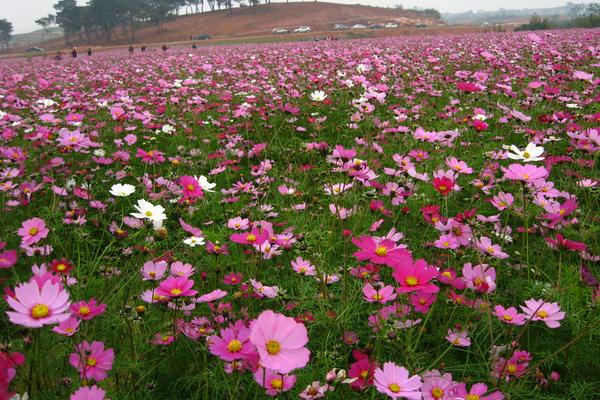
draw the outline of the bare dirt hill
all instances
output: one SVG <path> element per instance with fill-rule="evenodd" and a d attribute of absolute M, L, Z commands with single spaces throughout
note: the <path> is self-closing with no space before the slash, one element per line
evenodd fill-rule
<path fill-rule="evenodd" d="M 165 23 L 161 31 L 154 25 L 143 26 L 137 31 L 135 41 L 130 41 L 124 29 L 118 28 L 114 39 L 109 43 L 99 39 L 88 43 L 84 42 L 76 43 L 81 46 L 109 46 L 148 43 L 165 43 L 185 41 L 196 35 L 209 34 L 214 39 L 243 38 L 270 35 L 273 28 L 278 27 L 292 29 L 305 25 L 311 26 L 312 34 L 330 31 L 335 23 L 343 23 L 347 25 L 395 22 L 402 26 L 413 26 L 420 23 L 431 25 L 436 22 L 425 17 L 420 13 L 414 11 L 370 6 L 315 2 L 293 2 L 289 3 L 273 3 L 269 5 L 259 5 L 254 11 L 251 7 L 237 8 L 230 11 L 226 10 L 207 12 L 199 14 L 183 15 Z M 66 47 L 63 39 L 58 39 L 44 43 L 43 47 L 48 50 L 54 50 Z"/>

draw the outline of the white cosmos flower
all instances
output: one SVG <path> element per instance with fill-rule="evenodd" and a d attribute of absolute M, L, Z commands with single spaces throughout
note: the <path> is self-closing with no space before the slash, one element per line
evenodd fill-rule
<path fill-rule="evenodd" d="M 514 153 L 507 153 L 507 157 L 514 160 L 520 160 L 526 162 L 538 161 L 542 161 L 545 157 L 539 157 L 544 153 L 544 148 L 535 144 L 536 143 L 530 142 L 526 147 L 523 151 L 522 151 L 514 145 L 512 145 L 508 148 Z"/>
<path fill-rule="evenodd" d="M 123 184 L 117 183 L 119 184 L 114 184 L 111 188 L 109 192 L 114 196 L 119 197 L 127 197 L 135 192 L 135 188 L 133 185 L 129 184 Z"/>
<path fill-rule="evenodd" d="M 153 224 L 156 229 L 162 226 L 162 221 L 167 219 L 165 212 L 164 214 L 165 209 L 159 205 L 154 205 L 144 199 L 140 199 L 134 207 L 138 211 L 130 215 L 134 217 L 140 219 L 145 219 L 150 220 Z"/>
<path fill-rule="evenodd" d="M 202 175 L 198 177 L 194 176 L 194 177 L 198 182 L 203 191 L 210 192 L 214 192 L 213 188 L 217 186 L 215 185 L 217 184 L 208 182 L 208 179 L 203 175 Z"/>
<path fill-rule="evenodd" d="M 167 134 L 171 134 L 175 131 L 175 127 L 174 127 L 170 125 L 166 124 L 162 126 L 162 132 Z"/>
<path fill-rule="evenodd" d="M 309 97 L 310 97 L 311 100 L 319 102 L 324 101 L 327 97 L 327 96 L 324 91 L 317 90 L 317 91 L 312 92 Z"/>
<path fill-rule="evenodd" d="M 184 244 L 185 244 L 191 247 L 201 246 L 205 244 L 204 238 L 200 237 L 192 236 L 183 240 Z"/>

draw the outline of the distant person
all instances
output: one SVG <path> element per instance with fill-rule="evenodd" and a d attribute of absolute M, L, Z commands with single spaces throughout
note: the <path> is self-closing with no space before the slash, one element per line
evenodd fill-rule
<path fill-rule="evenodd" d="M 59 50 L 55 56 L 54 59 L 57 60 L 57 61 L 62 60 L 62 52 Z"/>
<path fill-rule="evenodd" d="M 144 45 L 141 46 L 141 51 L 144 52 L 145 52 L 146 48 L 146 46 Z"/>
<path fill-rule="evenodd" d="M 90 46 L 87 51 L 87 55 L 90 56 L 92 56 L 92 50 Z"/>
<path fill-rule="evenodd" d="M 195 43 L 192 45 L 192 49 L 197 49 L 197 47 Z"/>
<path fill-rule="evenodd" d="M 128 51 L 130 53 L 134 53 L 134 48 L 133 46 L 129 46 Z"/>
<path fill-rule="evenodd" d="M 168 48 L 164 43 L 161 48 L 163 51 L 167 51 L 168 49 Z"/>
<path fill-rule="evenodd" d="M 77 48 L 75 47 L 73 47 L 71 53 L 71 54 L 73 58 L 77 58 Z"/>

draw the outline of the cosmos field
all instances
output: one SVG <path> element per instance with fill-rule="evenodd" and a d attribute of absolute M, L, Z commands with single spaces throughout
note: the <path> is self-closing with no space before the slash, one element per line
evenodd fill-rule
<path fill-rule="evenodd" d="M 600 399 L 600 268 L 599 263 L 600 30 L 398 37 L 381 39 L 168 49 L 132 53 L 116 50 L 59 61 L 43 58 L 0 61 L 0 278 L 4 291 L 0 307 L 0 399 L 238 399 L 242 398 L 488 400 L 511 399 Z"/>

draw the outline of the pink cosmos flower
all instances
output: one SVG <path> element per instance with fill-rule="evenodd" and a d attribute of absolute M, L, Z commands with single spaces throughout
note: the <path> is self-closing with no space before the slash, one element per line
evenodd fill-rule
<path fill-rule="evenodd" d="M 148 280 L 152 281 L 156 281 L 161 280 L 164 276 L 167 270 L 167 263 L 164 261 L 152 262 L 154 261 L 147 261 L 143 266 L 140 271 L 142 276 L 142 280 L 146 281 Z"/>
<path fill-rule="evenodd" d="M 442 374 L 436 370 L 428 371 L 423 374 L 423 383 L 421 390 L 423 396 L 423 400 L 449 400 L 448 395 L 451 389 L 455 384 L 450 373 Z"/>
<path fill-rule="evenodd" d="M 95 341 L 90 344 L 86 341 L 84 341 L 76 347 L 76 351 L 69 356 L 69 363 L 78 370 L 82 379 L 93 379 L 98 382 L 104 380 L 107 376 L 107 372 L 111 370 L 114 358 L 114 353 L 113 349 L 107 349 L 105 350 L 103 342 Z"/>
<path fill-rule="evenodd" d="M 399 284 L 401 286 L 396 289 L 400 293 L 408 293 L 418 291 L 426 293 L 436 293 L 439 291 L 439 287 L 430 282 L 433 279 L 439 274 L 436 268 L 428 265 L 424 259 L 419 259 L 413 263 L 403 264 L 396 266 L 392 275 Z"/>
<path fill-rule="evenodd" d="M 507 168 L 501 168 L 504 173 L 504 177 L 507 179 L 520 181 L 528 183 L 532 183 L 539 179 L 546 178 L 548 175 L 548 171 L 543 167 L 538 167 L 529 164 L 525 165 L 519 164 L 512 164 Z"/>
<path fill-rule="evenodd" d="M 471 345 L 471 341 L 469 337 L 467 332 L 463 330 L 456 330 L 454 331 L 450 329 L 447 334 L 446 340 L 456 346 L 463 347 L 467 347 Z"/>
<path fill-rule="evenodd" d="M 260 367 L 255 371 L 253 376 L 255 381 L 266 390 L 266 394 L 270 396 L 276 396 L 291 389 L 295 385 L 297 378 L 295 375 L 282 375 L 282 374 L 267 368 Z"/>
<path fill-rule="evenodd" d="M 450 168 L 458 173 L 467 174 L 471 174 L 473 171 L 473 169 L 467 165 L 467 163 L 458 159 L 454 157 L 451 157 L 446 159 L 446 165 Z"/>
<path fill-rule="evenodd" d="M 139 147 L 136 154 L 136 158 L 140 158 L 142 162 L 151 165 L 164 162 L 165 160 L 164 153 L 157 150 L 152 150 L 147 152 Z"/>
<path fill-rule="evenodd" d="M 177 261 L 172 263 L 170 267 L 170 275 L 177 277 L 184 277 L 188 278 L 194 275 L 195 269 L 191 264 L 187 263 L 182 263 L 181 261 Z"/>
<path fill-rule="evenodd" d="M 369 283 L 364 286 L 363 291 L 364 299 L 368 302 L 375 302 L 379 303 L 384 304 L 395 299 L 397 295 L 394 291 L 394 287 L 390 285 L 386 286 L 376 289 Z"/>
<path fill-rule="evenodd" d="M 502 211 L 510 207 L 511 207 L 514 202 L 514 197 L 512 194 L 508 193 L 501 192 L 494 196 L 491 201 L 491 204 L 500 211 Z"/>
<path fill-rule="evenodd" d="M 0 351 L 0 399 L 13 399 L 14 393 L 9 391 L 9 386 L 11 382 L 15 377 L 17 372 L 17 368 L 25 363 L 25 358 L 23 354 L 18 352 L 14 352 Z"/>
<path fill-rule="evenodd" d="M 107 306 L 106 304 L 101 304 L 97 305 L 96 301 L 93 297 L 88 302 L 84 301 L 80 301 L 72 304 L 69 308 L 73 315 L 83 320 L 90 320 L 97 316 L 103 314 Z"/>
<path fill-rule="evenodd" d="M 7 311 L 10 322 L 30 328 L 38 328 L 44 325 L 55 324 L 65 320 L 69 317 L 68 309 L 70 304 L 69 301 L 69 294 L 62 286 L 60 282 L 53 283 L 51 280 L 46 280 L 40 285 L 34 279 L 29 282 L 21 284 L 14 289 L 15 297 L 7 296 L 6 300 L 14 311 Z"/>
<path fill-rule="evenodd" d="M 297 322 L 292 318 L 268 310 L 261 313 L 251 326 L 251 331 L 250 340 L 258 350 L 261 365 L 269 369 L 285 374 L 297 368 L 303 368 L 308 362 L 310 356 L 310 352 L 305 346 L 308 341 L 307 331 L 304 325 Z"/>
<path fill-rule="evenodd" d="M 466 390 L 466 383 L 461 383 L 456 386 L 452 388 L 449 399 L 483 400 L 503 400 L 504 396 L 501 392 L 497 391 L 487 395 L 484 394 L 488 391 L 487 385 L 481 383 L 477 383 L 473 385 L 469 391 Z"/>
<path fill-rule="evenodd" d="M 306 387 L 304 391 L 299 394 L 299 398 L 305 400 L 313 400 L 320 399 L 325 397 L 328 391 L 333 391 L 334 387 L 327 384 L 321 385 L 320 381 L 315 381 Z"/>
<path fill-rule="evenodd" d="M 466 283 L 466 287 L 481 293 L 490 293 L 494 291 L 496 287 L 495 278 L 496 280 L 496 272 L 494 268 L 490 267 L 486 264 L 472 266 L 471 262 L 463 265 L 462 275 Z"/>
<path fill-rule="evenodd" d="M 393 399 L 403 398 L 415 400 L 422 399 L 421 390 L 422 382 L 420 376 L 416 375 L 409 377 L 409 372 L 405 368 L 397 366 L 395 363 L 387 362 L 383 364 L 383 369 L 377 368 L 374 373 L 374 381 L 376 389 L 381 393 L 385 394 Z"/>
<path fill-rule="evenodd" d="M 27 220 L 23 222 L 21 227 L 17 232 L 21 239 L 21 244 L 23 245 L 30 246 L 34 244 L 47 237 L 49 231 L 46 227 L 44 220 L 36 217 Z"/>
<path fill-rule="evenodd" d="M 297 257 L 296 259 L 291 261 L 291 265 L 294 271 L 300 274 L 306 275 L 309 276 L 315 276 L 316 274 L 316 268 L 309 261 L 305 260 L 301 257 Z"/>
<path fill-rule="evenodd" d="M 168 346 L 168 345 L 172 344 L 175 340 L 176 339 L 174 335 L 166 334 L 156 333 L 153 338 L 151 342 L 151 344 L 156 345 Z"/>
<path fill-rule="evenodd" d="M 475 242 L 477 249 L 481 252 L 495 258 L 502 259 L 508 258 L 509 256 L 507 253 L 503 252 L 500 246 L 492 243 L 490 238 L 484 236 L 477 240 Z"/>
<path fill-rule="evenodd" d="M 393 266 L 408 263 L 412 261 L 412 258 L 410 254 L 405 248 L 397 246 L 392 240 L 376 240 L 376 238 L 369 236 L 363 236 L 361 237 L 352 239 L 352 243 L 359 247 L 361 250 L 353 254 L 358 260 L 363 261 L 368 260 L 376 264 L 385 264 L 389 266 Z"/>
<path fill-rule="evenodd" d="M 514 307 L 510 307 L 507 309 L 500 305 L 495 305 L 493 314 L 501 321 L 509 324 L 518 325 L 524 325 L 526 322 L 526 315 L 518 313 L 518 310 Z"/>
<path fill-rule="evenodd" d="M 66 336 L 71 336 L 75 334 L 78 330 L 81 321 L 75 316 L 72 316 L 67 319 L 61 322 L 55 327 L 51 330 L 54 332 Z"/>
<path fill-rule="evenodd" d="M 243 280 L 243 274 L 241 273 L 234 273 L 232 272 L 226 275 L 225 275 L 222 282 L 228 285 L 236 285 L 240 284 Z"/>
<path fill-rule="evenodd" d="M 450 234 L 451 235 L 441 235 L 438 240 L 434 241 L 434 246 L 437 248 L 446 249 L 450 249 L 451 250 L 460 247 L 460 243 L 459 242 L 454 236 Z"/>
<path fill-rule="evenodd" d="M 245 359 L 250 357 L 257 352 L 250 341 L 250 336 L 251 330 L 246 327 L 243 321 L 239 320 L 235 324 L 221 330 L 220 336 L 214 335 L 209 337 L 207 341 L 209 346 L 209 352 L 225 361 L 232 361 L 238 359 Z"/>
<path fill-rule="evenodd" d="M 156 294 L 159 296 L 164 296 L 168 298 L 174 298 L 188 296 L 193 296 L 199 293 L 195 290 L 191 289 L 194 285 L 194 281 L 189 279 L 185 277 L 168 277 L 165 281 L 161 282 L 159 286 L 156 290 Z"/>
<path fill-rule="evenodd" d="M 250 225 L 250 221 L 245 218 L 237 217 L 228 220 L 227 225 L 228 228 L 238 230 L 244 230 L 248 229 Z"/>
<path fill-rule="evenodd" d="M 76 392 L 71 395 L 70 400 L 104 400 L 106 392 L 102 389 L 95 385 L 90 387 L 86 386 L 80 387 Z"/>
<path fill-rule="evenodd" d="M 270 238 L 270 232 L 265 229 L 253 228 L 250 232 L 246 232 L 237 234 L 231 234 L 230 238 L 233 242 L 241 244 L 261 245 Z"/>
<path fill-rule="evenodd" d="M 533 321 L 542 321 L 550 328 L 558 328 L 560 325 L 559 321 L 565 318 L 565 312 L 562 312 L 557 302 L 547 303 L 542 300 L 537 300 L 531 299 L 526 301 L 525 302 L 525 306 L 520 306 L 527 317 Z"/>

